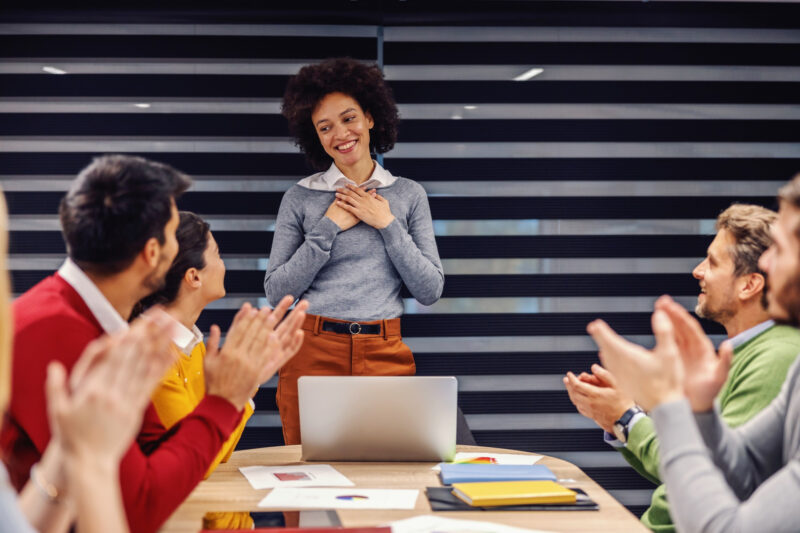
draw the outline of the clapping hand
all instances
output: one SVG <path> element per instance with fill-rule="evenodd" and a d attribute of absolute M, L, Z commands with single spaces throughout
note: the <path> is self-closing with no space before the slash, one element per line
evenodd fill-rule
<path fill-rule="evenodd" d="M 220 328 L 215 325 L 211 327 L 206 356 L 204 361 L 207 393 L 225 398 L 238 409 L 242 409 L 258 386 L 270 379 L 281 366 L 298 351 L 305 337 L 301 328 L 309 303 L 305 301 L 299 302 L 282 323 L 279 323 L 294 300 L 291 296 L 285 296 L 274 310 L 265 307 L 259 311 L 246 302 L 235 317 L 227 336 L 225 345 L 220 348 Z"/>
<path fill-rule="evenodd" d="M 652 325 L 656 340 L 656 347 L 651 351 L 630 342 L 617 335 L 603 320 L 597 320 L 587 325 L 587 330 L 600 348 L 600 358 L 604 365 L 616 378 L 620 388 L 646 410 L 650 410 L 659 404 L 683 398 L 684 370 L 675 336 L 675 331 L 668 315 L 662 310 L 656 310 L 652 317 Z"/>
<path fill-rule="evenodd" d="M 711 341 L 705 334 L 700 324 L 683 307 L 667 296 L 663 296 L 656 303 L 656 309 L 665 312 L 673 325 L 676 343 L 680 354 L 685 374 L 683 386 L 685 394 L 689 400 L 694 412 L 703 412 L 711 409 L 715 398 L 725 383 L 733 354 L 733 348 L 730 342 L 724 342 L 720 347 L 718 356 Z"/>
<path fill-rule="evenodd" d="M 563 379 L 570 399 L 581 414 L 593 420 L 602 428 L 609 433 L 613 433 L 614 423 L 631 407 L 635 405 L 634 401 L 621 391 L 613 375 L 605 369 L 596 363 L 592 368 L 593 375 L 583 372 L 578 377 L 569 371 Z"/>
<path fill-rule="evenodd" d="M 141 424 L 143 413 L 153 390 L 175 359 L 169 347 L 172 322 L 161 310 L 152 310 L 136 320 L 128 330 L 99 338 L 87 346 L 68 379 L 64 365 L 53 361 L 48 367 L 46 384 L 47 408 L 53 440 L 68 458 L 72 456 L 82 461 L 90 460 L 115 466 L 131 443 Z"/>

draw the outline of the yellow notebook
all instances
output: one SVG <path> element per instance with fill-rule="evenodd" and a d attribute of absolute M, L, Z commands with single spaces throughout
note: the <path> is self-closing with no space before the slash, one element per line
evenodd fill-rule
<path fill-rule="evenodd" d="M 576 492 L 566 488 L 552 481 L 505 481 L 501 482 L 454 483 L 452 493 L 460 499 L 472 506 L 481 507 L 513 505 L 571 503 L 576 503 Z"/>

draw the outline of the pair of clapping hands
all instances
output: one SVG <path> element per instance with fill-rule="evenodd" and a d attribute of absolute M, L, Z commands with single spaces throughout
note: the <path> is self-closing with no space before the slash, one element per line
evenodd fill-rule
<path fill-rule="evenodd" d="M 46 385 L 48 414 L 52 433 L 51 444 L 60 447 L 68 467 L 70 458 L 116 464 L 128 448 L 141 424 L 143 413 L 153 390 L 174 360 L 170 346 L 171 332 L 175 322 L 158 308 L 149 311 L 135 321 L 128 330 L 102 337 L 89 344 L 68 377 L 64 366 L 57 361 L 49 364 Z M 266 308 L 258 310 L 246 303 L 236 315 L 228 332 L 224 346 L 220 347 L 220 328 L 213 325 L 204 362 L 207 393 L 224 398 L 238 409 L 242 409 L 260 384 L 268 380 L 280 366 L 296 353 L 303 341 L 302 323 L 309 303 L 302 301 L 281 321 L 294 299 L 287 295 L 274 310 Z"/>
<path fill-rule="evenodd" d="M 325 213 L 342 231 L 352 228 L 361 221 L 377 229 L 386 228 L 394 219 L 388 201 L 377 193 L 376 189 L 366 190 L 348 183 L 345 187 L 337 188 L 336 198 Z"/>
<path fill-rule="evenodd" d="M 635 402 L 648 412 L 660 404 L 687 398 L 694 412 L 705 412 L 713 408 L 713 402 L 726 380 L 733 353 L 732 344 L 726 341 L 721 345 L 718 353 L 698 322 L 683 307 L 667 296 L 663 296 L 656 302 L 651 321 L 657 345 L 650 351 L 617 335 L 603 320 L 595 320 L 587 326 L 587 330 L 599 347 L 599 356 L 605 368 L 593 366 L 594 375 L 582 374 L 577 377 L 569 373 L 564 380 L 568 391 L 581 412 L 593 418 L 603 427 L 613 424 L 611 417 L 620 415 L 625 409 L 624 405 Z M 616 405 L 616 415 L 596 418 L 584 412 L 580 404 L 589 412 L 594 404 Z M 594 389 L 592 402 L 585 402 L 584 391 Z M 596 394 L 598 387 L 609 391 Z"/>

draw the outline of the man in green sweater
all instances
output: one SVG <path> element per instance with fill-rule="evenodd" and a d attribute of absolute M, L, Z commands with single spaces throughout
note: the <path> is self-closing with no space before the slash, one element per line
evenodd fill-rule
<path fill-rule="evenodd" d="M 771 243 L 769 227 L 776 219 L 776 213 L 758 206 L 734 204 L 719 215 L 716 222 L 717 234 L 707 251 L 707 257 L 691 272 L 699 282 L 701 291 L 695 311 L 697 315 L 721 323 L 734 347 L 734 355 L 727 380 L 717 399 L 723 419 L 732 427 L 741 425 L 767 406 L 779 392 L 789 368 L 800 351 L 800 331 L 788 326 L 777 325 L 769 319 L 766 309 L 764 273 L 758 269 L 758 258 Z M 592 374 L 583 373 L 579 376 L 567 372 L 564 382 L 571 400 L 581 414 L 592 419 L 606 431 L 605 440 L 620 451 L 628 462 L 642 475 L 660 486 L 653 493 L 651 505 L 642 517 L 642 523 L 655 532 L 675 532 L 675 527 L 670 516 L 665 487 L 660 480 L 658 446 L 654 425 L 650 418 L 619 390 L 612 375 L 599 365 L 592 365 Z"/>

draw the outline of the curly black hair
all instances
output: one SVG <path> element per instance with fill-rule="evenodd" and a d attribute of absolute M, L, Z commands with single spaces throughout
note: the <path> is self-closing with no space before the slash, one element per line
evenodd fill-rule
<path fill-rule="evenodd" d="M 328 94 L 338 92 L 345 94 L 356 100 L 363 110 L 373 118 L 374 126 L 370 132 L 370 152 L 375 153 L 385 153 L 392 149 L 396 141 L 399 118 L 397 107 L 390 88 L 384 81 L 383 74 L 377 65 L 364 63 L 350 58 L 330 58 L 318 64 L 304 66 L 287 84 L 282 106 L 282 113 L 288 121 L 290 133 L 312 167 L 318 170 L 326 170 L 332 160 L 322 147 L 310 116 L 318 104 Z"/>

